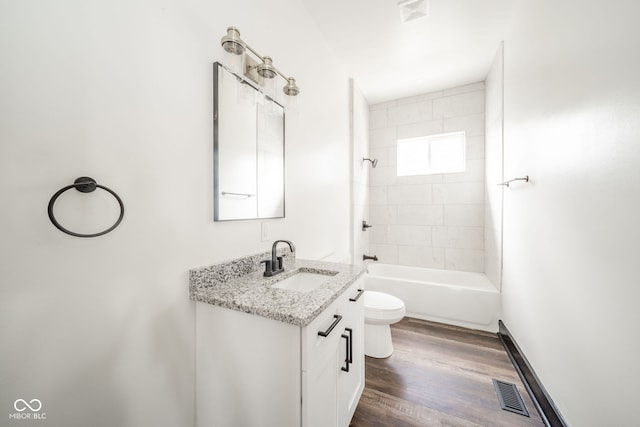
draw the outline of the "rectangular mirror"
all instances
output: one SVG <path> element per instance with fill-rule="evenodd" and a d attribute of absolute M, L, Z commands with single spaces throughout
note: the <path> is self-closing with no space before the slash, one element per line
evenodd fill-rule
<path fill-rule="evenodd" d="M 246 80 L 235 74 L 216 61 L 214 65 L 214 221 L 250 219 L 277 218 L 284 218 L 284 107 L 256 88 L 253 82 Z"/>

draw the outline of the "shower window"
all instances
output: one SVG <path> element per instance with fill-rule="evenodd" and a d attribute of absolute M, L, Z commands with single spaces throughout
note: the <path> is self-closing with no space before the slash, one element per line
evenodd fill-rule
<path fill-rule="evenodd" d="M 437 174 L 465 172 L 465 132 L 449 133 L 397 140 L 397 176 Z"/>

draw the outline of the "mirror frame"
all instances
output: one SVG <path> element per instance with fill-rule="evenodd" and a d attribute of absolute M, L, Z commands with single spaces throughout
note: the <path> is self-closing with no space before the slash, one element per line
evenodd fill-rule
<path fill-rule="evenodd" d="M 285 152 L 285 109 L 283 105 L 268 95 L 254 82 L 248 79 L 242 77 L 219 62 L 214 62 L 213 73 L 214 80 L 213 113 L 213 123 L 214 161 L 213 166 L 214 174 L 214 221 L 218 222 L 263 219 L 277 219 L 286 217 L 286 203 L 285 170 L 286 159 Z M 234 76 L 241 84 L 246 84 L 262 95 L 265 99 L 274 103 L 282 109 L 282 215 L 274 216 L 259 216 L 256 208 L 256 217 L 248 217 L 220 219 L 220 178 L 219 174 L 220 170 L 220 138 L 219 136 L 220 116 L 219 93 L 220 73 L 225 71 Z M 256 199 L 260 197 L 260 194 L 256 194 Z"/>

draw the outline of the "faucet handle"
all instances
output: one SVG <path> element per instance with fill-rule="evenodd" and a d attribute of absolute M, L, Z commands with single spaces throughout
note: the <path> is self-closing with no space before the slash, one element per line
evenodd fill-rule
<path fill-rule="evenodd" d="M 272 269 L 271 260 L 263 260 L 260 262 L 261 264 L 264 263 L 265 265 L 265 273 L 268 273 L 272 271 Z"/>

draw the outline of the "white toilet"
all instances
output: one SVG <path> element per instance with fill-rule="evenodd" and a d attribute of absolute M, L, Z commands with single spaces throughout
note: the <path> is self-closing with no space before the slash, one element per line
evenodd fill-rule
<path fill-rule="evenodd" d="M 393 352 L 393 348 L 390 327 L 390 325 L 399 321 L 404 317 L 406 312 L 404 302 L 396 297 L 385 293 L 373 291 L 364 291 L 365 341 L 365 355 L 376 358 L 385 358 L 390 356 Z"/>

